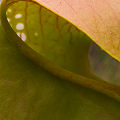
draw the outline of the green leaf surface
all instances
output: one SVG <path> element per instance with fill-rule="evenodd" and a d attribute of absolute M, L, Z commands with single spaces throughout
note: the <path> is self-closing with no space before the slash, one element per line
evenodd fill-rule
<path fill-rule="evenodd" d="M 7 8 L 14 0 L 8 0 L 7 2 L 3 0 L 1 7 L 1 17 L 2 27 L 0 24 L 0 72 L 1 70 L 0 79 L 0 118 L 8 120 L 81 120 L 119 120 L 120 118 L 119 112 L 120 104 L 118 101 L 120 101 L 120 87 L 106 82 L 102 80 L 93 74 L 90 67 L 88 58 L 88 54 L 89 48 L 91 44 L 91 39 L 81 31 L 76 28 L 74 22 L 69 23 L 71 19 L 65 20 L 68 17 L 64 16 L 64 20 L 61 16 L 63 15 L 56 11 L 60 16 L 55 14 L 47 9 L 34 3 L 30 2 L 18 2 Z M 42 1 L 40 3 L 44 2 L 51 10 L 52 4 L 48 4 L 49 2 Z M 64 9 L 64 14 L 70 16 L 66 13 L 68 9 Z M 66 81 L 65 80 L 73 81 L 73 83 Z M 75 19 L 74 13 L 73 15 L 73 20 Z M 61 5 L 59 6 L 64 6 L 61 1 Z M 54 1 L 50 3 L 58 3 Z M 70 9 L 73 11 L 73 8 Z"/>
<path fill-rule="evenodd" d="M 7 16 L 10 24 L 14 30 L 21 38 L 26 43 L 33 49 L 37 52 L 56 64 L 70 71 L 87 76 L 89 77 L 90 75 L 89 63 L 88 58 L 88 51 L 92 41 L 82 32 L 80 31 L 71 24 L 65 20 L 49 11 L 44 8 L 30 2 L 18 2 L 10 7 L 7 11 Z M 17 15 L 21 15 L 21 18 L 16 18 Z M 22 24 L 25 28 L 21 29 L 18 27 L 22 27 Z M 83 68 L 81 70 L 80 66 L 81 67 Z M 26 35 L 26 39 L 24 38 Z"/>
<path fill-rule="evenodd" d="M 86 120 L 100 120 L 118 120 L 120 119 L 120 115 L 119 113 L 120 109 L 120 104 L 116 101 L 104 95 L 86 88 L 70 83 L 52 75 L 40 68 L 20 53 L 16 47 L 14 47 L 4 35 L 1 26 L 0 27 L 0 72 L 1 70 L 0 79 L 0 119 L 13 120 L 42 120 L 79 120 L 79 119 Z"/>

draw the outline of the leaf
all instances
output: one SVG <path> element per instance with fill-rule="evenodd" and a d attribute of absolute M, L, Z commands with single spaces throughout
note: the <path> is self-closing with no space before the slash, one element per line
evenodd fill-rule
<path fill-rule="evenodd" d="M 5 15 L 6 13 L 6 1 L 3 1 L 1 7 L 1 23 L 2 21 L 0 40 L 1 38 L 0 65 L 0 69 L 1 73 L 0 80 L 1 80 L 0 85 L 0 95 L 1 99 L 0 106 L 0 115 L 1 119 L 24 120 L 24 119 L 33 120 L 59 120 L 63 119 L 76 120 L 82 119 L 83 120 L 96 120 L 96 118 L 99 120 L 120 120 L 119 109 L 120 103 L 115 100 L 120 100 L 120 92 L 119 87 L 108 83 L 95 76 L 91 71 L 89 65 L 88 56 L 88 52 L 91 41 L 83 32 L 79 31 L 73 26 L 62 18 L 57 16 L 43 7 L 40 7 L 27 2 L 19 2 L 10 8 L 13 12 L 20 11 L 24 17 L 20 20 L 18 22 L 14 19 L 17 13 L 11 13 L 7 14 L 11 21 L 9 21 L 12 27 L 15 31 L 20 33 L 19 35 L 24 41 L 22 32 L 26 35 L 26 41 L 24 42 L 21 40 L 11 28 L 8 23 Z M 25 22 L 24 25 L 25 29 L 19 30 L 16 26 L 19 22 L 23 24 L 23 20 Z M 79 84 L 83 86 L 81 86 L 65 81 L 65 79 Z M 32 33 L 37 31 L 40 38 L 36 38 L 36 35 Z M 21 51 L 21 53 L 17 48 L 11 44 L 12 41 Z M 60 32 L 63 27 L 62 27 L 65 23 L 65 28 Z M 109 98 L 108 95 L 116 99 Z M 42 28 L 44 32 L 44 40 L 43 35 Z M 96 92 L 95 90 L 99 91 L 101 93 Z M 31 61 L 32 59 L 36 64 Z M 71 38 L 71 33 L 72 35 L 72 41 Z M 40 16 L 42 12 L 42 17 Z M 107 95 L 100 94 L 103 93 Z M 25 14 L 23 13 L 25 10 Z M 49 20 L 46 22 L 44 21 Z M 27 56 L 28 58 L 24 57 Z M 30 58 L 31 60 L 27 59 Z M 44 68 L 45 70 L 41 69 Z"/>
<path fill-rule="evenodd" d="M 86 32 L 86 34 L 88 34 L 90 38 L 111 55 L 119 61 L 120 59 L 120 34 L 120 29 L 119 31 L 120 25 L 119 23 L 120 19 L 120 1 L 118 0 L 107 0 L 103 1 L 87 0 L 62 0 L 46 0 L 35 0 L 35 2 L 36 2 L 51 10 L 57 14 L 58 14 L 66 19 L 76 26 L 77 28 L 82 30 Z"/>
<path fill-rule="evenodd" d="M 119 112 L 120 104 L 116 101 L 104 95 L 86 88 L 76 85 L 60 79 L 59 78 L 52 75 L 40 68 L 20 53 L 17 48 L 13 46 L 5 36 L 3 33 L 1 26 L 0 27 L 0 72 L 1 70 L 0 79 L 0 119 L 13 120 L 22 120 L 26 119 L 33 120 L 62 120 L 60 119 L 67 120 L 65 119 L 74 120 L 80 120 L 78 119 L 87 120 L 96 120 L 96 118 L 99 120 L 119 120 L 120 116 Z"/>

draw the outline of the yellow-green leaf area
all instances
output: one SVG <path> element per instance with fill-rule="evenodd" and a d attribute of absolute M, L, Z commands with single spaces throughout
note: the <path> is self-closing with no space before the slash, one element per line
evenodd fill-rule
<path fill-rule="evenodd" d="M 31 2 L 18 2 L 6 9 L 10 3 L 15 1 L 7 1 L 3 0 L 1 7 L 1 19 L 2 25 L 0 25 L 0 72 L 1 70 L 0 79 L 0 118 L 7 120 L 81 120 L 120 120 L 120 113 L 119 115 L 120 108 L 120 90 L 119 86 L 114 85 L 104 81 L 99 78 L 92 73 L 89 65 L 88 54 L 89 48 L 91 44 L 91 39 L 84 33 L 76 28 L 74 21 L 72 22 L 58 13 L 57 15 L 54 10 L 50 9 L 49 6 L 45 7 L 37 5 Z M 10 24 L 9 26 L 8 21 Z"/>

